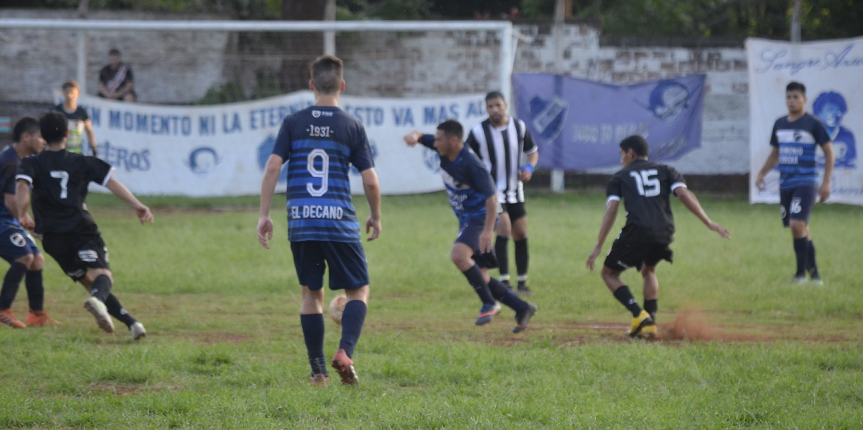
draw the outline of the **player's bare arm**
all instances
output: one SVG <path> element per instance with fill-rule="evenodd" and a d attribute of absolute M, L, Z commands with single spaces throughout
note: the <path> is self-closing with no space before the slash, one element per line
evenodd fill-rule
<path fill-rule="evenodd" d="M 35 228 L 35 223 L 26 211 L 30 201 L 30 182 L 23 179 L 18 179 L 16 182 L 15 207 L 17 211 L 17 218 L 24 229 L 32 230 Z"/>
<path fill-rule="evenodd" d="M 86 132 L 89 144 L 92 150 L 93 156 L 97 156 L 97 144 L 95 135 L 91 120 L 86 120 L 84 124 L 85 124 L 85 132 Z"/>
<path fill-rule="evenodd" d="M 527 155 L 528 164 L 522 167 L 519 172 L 519 180 L 523 182 L 528 182 L 532 179 L 532 174 L 538 162 L 539 154 L 537 150 L 532 153 Z"/>
<path fill-rule="evenodd" d="M 779 152 L 778 147 L 774 146 L 764 165 L 757 175 L 756 182 L 756 187 L 760 190 L 765 190 L 765 184 L 764 179 L 765 175 L 775 168 L 778 164 L 779 160 Z"/>
<path fill-rule="evenodd" d="M 361 172 L 363 183 L 364 191 L 370 207 L 370 215 L 366 223 L 366 234 L 371 233 L 366 241 L 372 241 L 379 237 L 382 229 L 381 218 L 381 206 L 380 208 L 381 198 L 380 187 L 377 175 L 372 167 Z"/>
<path fill-rule="evenodd" d="M 723 238 L 727 239 L 731 238 L 731 234 L 727 229 L 711 220 L 701 206 L 696 196 L 685 187 L 679 187 L 674 190 L 674 193 L 687 209 L 699 218 L 709 229 L 718 233 Z"/>
<path fill-rule="evenodd" d="M 122 183 L 115 179 L 112 174 L 112 176 L 105 185 L 112 193 L 131 206 L 136 212 L 136 214 L 142 225 L 154 222 L 154 217 L 149 208 L 138 200 Z"/>
<path fill-rule="evenodd" d="M 620 200 L 610 200 L 607 205 L 606 211 L 602 220 L 597 242 L 586 262 L 586 266 L 592 271 L 594 270 L 596 260 L 600 254 L 605 241 L 615 222 L 618 211 Z"/>
<path fill-rule="evenodd" d="M 498 202 L 496 194 L 493 194 L 486 199 L 485 204 L 486 214 L 484 227 L 480 237 L 479 245 L 481 253 L 487 253 L 491 252 L 493 248 L 495 223 L 497 219 L 497 212 Z"/>
<path fill-rule="evenodd" d="M 257 228 L 257 237 L 259 242 L 264 248 L 269 249 L 268 241 L 273 238 L 273 224 L 270 215 L 271 204 L 283 161 L 282 157 L 275 155 L 271 155 L 264 169 L 264 176 L 262 180 L 259 216 L 259 220 Z"/>
<path fill-rule="evenodd" d="M 827 142 L 822 145 L 822 149 L 825 155 L 824 178 L 819 190 L 819 198 L 820 202 L 824 202 L 830 197 L 831 191 L 831 182 L 832 174 L 835 162 L 835 154 L 832 148 L 831 142 Z"/>

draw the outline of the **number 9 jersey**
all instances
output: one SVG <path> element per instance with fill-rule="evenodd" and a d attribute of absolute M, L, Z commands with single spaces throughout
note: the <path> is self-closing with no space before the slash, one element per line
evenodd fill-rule
<path fill-rule="evenodd" d="M 24 179 L 32 185 L 32 207 L 36 225 L 35 232 L 39 234 L 52 233 L 99 233 L 92 215 L 84 208 L 89 183 L 93 182 L 105 186 L 110 179 L 114 169 L 107 163 L 95 157 L 68 152 L 64 149 L 60 151 L 46 150 L 36 155 L 24 158 L 16 176 L 16 180 Z"/>
<path fill-rule="evenodd" d="M 669 198 L 676 188 L 686 186 L 682 175 L 670 166 L 645 160 L 636 160 L 613 175 L 607 190 L 608 202 L 622 199 L 627 213 L 627 221 L 620 235 L 619 239 L 633 241 L 648 241 L 668 244 L 672 242 L 675 229 Z"/>
<path fill-rule="evenodd" d="M 288 164 L 287 179 L 288 240 L 292 242 L 305 241 L 326 241 L 360 243 L 360 227 L 352 201 L 349 176 L 351 164 L 361 172 L 374 166 L 369 143 L 364 129 L 360 122 L 337 107 L 321 106 L 313 106 L 285 117 L 274 146 L 273 154 L 279 156 Z"/>

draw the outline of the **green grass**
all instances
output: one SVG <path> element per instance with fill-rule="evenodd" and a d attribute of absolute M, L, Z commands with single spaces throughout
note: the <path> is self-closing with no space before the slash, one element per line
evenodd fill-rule
<path fill-rule="evenodd" d="M 13 330 L 0 326 L 0 428 L 217 428 L 221 429 L 312 428 L 669 428 L 714 429 L 737 428 L 859 428 L 863 420 L 863 327 L 862 207 L 817 205 L 810 223 L 826 287 L 789 286 L 794 260 L 789 231 L 781 228 L 777 206 L 752 206 L 737 197 L 703 197 L 701 201 L 713 219 L 732 230 L 733 240 L 721 240 L 675 202 L 677 225 L 674 265 L 660 264 L 660 323 L 670 323 L 681 313 L 711 328 L 715 341 L 628 342 L 622 336 L 629 316 L 584 262 L 592 248 L 604 208 L 602 194 L 592 191 L 561 195 L 533 194 L 528 202 L 531 255 L 530 282 L 539 311 L 525 334 L 512 335 L 512 313 L 506 310 L 490 326 L 474 327 L 479 300 L 448 259 L 457 224 L 443 194 L 385 197 L 382 239 L 365 245 L 373 285 L 368 319 L 355 355 L 362 385 L 354 388 L 334 384 L 324 390 L 307 386 L 308 366 L 298 318 L 300 295 L 287 242 L 283 196 L 274 201 L 275 241 L 268 251 L 256 242 L 257 198 L 189 199 L 166 197 L 144 199 L 155 208 L 156 224 L 140 227 L 132 211 L 110 196 L 92 195 L 89 203 L 109 247 L 117 297 L 148 328 L 148 337 L 135 344 L 124 331 L 110 336 L 100 332 L 82 305 L 85 295 L 49 258 L 45 271 L 47 310 L 64 325 L 56 328 Z M 327 355 L 337 347 L 339 328 L 327 319 Z M 640 298 L 639 274 L 627 272 L 624 277 Z M 22 286 L 14 311 L 24 318 L 26 293 Z M 364 220 L 367 209 L 361 196 L 354 201 Z"/>

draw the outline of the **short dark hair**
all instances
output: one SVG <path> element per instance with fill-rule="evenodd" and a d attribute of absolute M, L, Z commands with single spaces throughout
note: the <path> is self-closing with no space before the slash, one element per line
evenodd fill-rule
<path fill-rule="evenodd" d="M 623 139 L 620 143 L 620 148 L 625 152 L 631 149 L 635 152 L 636 156 L 647 157 L 649 153 L 649 146 L 645 138 L 640 135 L 633 135 Z"/>
<path fill-rule="evenodd" d="M 786 87 L 786 92 L 793 91 L 798 91 L 804 95 L 806 94 L 806 90 L 805 85 L 801 83 L 796 81 L 791 81 Z"/>
<path fill-rule="evenodd" d="M 62 90 L 65 91 L 68 89 L 73 88 L 79 88 L 79 85 L 76 80 L 72 79 L 65 81 L 62 85 Z"/>
<path fill-rule="evenodd" d="M 19 119 L 16 123 L 13 130 L 13 142 L 19 142 L 22 138 L 24 133 L 31 134 L 40 129 L 40 125 L 39 121 L 35 118 L 30 116 L 26 116 Z"/>
<path fill-rule="evenodd" d="M 68 121 L 62 113 L 54 111 L 55 112 L 48 112 L 42 115 L 39 120 L 39 124 L 42 136 L 48 144 L 55 144 L 61 142 L 66 137 L 68 130 Z"/>
<path fill-rule="evenodd" d="M 454 137 L 461 139 L 463 138 L 464 130 L 462 125 L 458 121 L 451 119 L 444 121 L 437 126 L 437 130 L 444 132 L 447 136 Z"/>
<path fill-rule="evenodd" d="M 340 90 L 343 77 L 343 61 L 337 57 L 329 55 L 324 55 L 314 60 L 310 65 L 310 76 L 315 88 L 319 93 L 329 95 L 335 94 Z"/>
<path fill-rule="evenodd" d="M 111 48 L 109 52 L 109 56 L 115 56 L 113 55 L 120 56 L 121 56 L 121 54 L 119 50 L 115 48 Z"/>
<path fill-rule="evenodd" d="M 492 92 L 487 93 L 485 97 L 486 102 L 499 98 L 505 102 L 505 98 L 503 94 L 499 91 L 490 91 Z"/>

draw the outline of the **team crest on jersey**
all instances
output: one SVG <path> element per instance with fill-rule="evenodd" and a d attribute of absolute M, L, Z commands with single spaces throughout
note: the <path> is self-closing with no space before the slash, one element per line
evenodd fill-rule
<path fill-rule="evenodd" d="M 20 233 L 15 232 L 17 233 L 13 233 L 10 237 L 10 240 L 12 244 L 18 247 L 24 247 L 26 244 L 26 240 L 24 236 Z"/>
<path fill-rule="evenodd" d="M 321 115 L 321 111 L 317 110 L 312 110 L 311 113 L 314 118 L 319 118 Z"/>
<path fill-rule="evenodd" d="M 556 96 L 549 100 L 544 100 L 537 96 L 531 99 L 529 105 L 529 111 L 533 119 L 531 123 L 537 134 L 547 141 L 554 140 L 559 134 L 562 131 L 568 110 L 568 101 Z"/>

